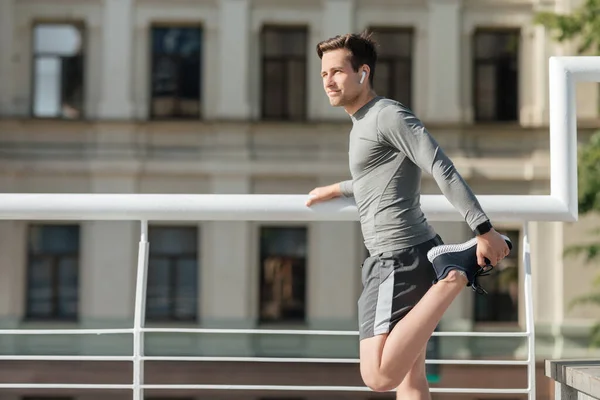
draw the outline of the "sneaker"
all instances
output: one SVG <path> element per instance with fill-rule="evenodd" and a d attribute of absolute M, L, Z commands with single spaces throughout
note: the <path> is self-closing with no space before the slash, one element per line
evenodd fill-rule
<path fill-rule="evenodd" d="M 437 277 L 433 282 L 434 284 L 446 277 L 450 271 L 456 269 L 466 274 L 468 281 L 467 286 L 470 287 L 479 294 L 488 294 L 479 284 L 478 286 L 477 277 L 488 275 L 493 268 L 488 259 L 485 259 L 486 265 L 482 267 L 478 265 L 476 252 L 477 246 L 477 238 L 473 238 L 468 241 L 460 244 L 447 244 L 434 247 L 428 251 L 427 257 L 434 267 Z M 502 235 L 510 250 L 512 250 L 512 243 L 508 237 Z"/>

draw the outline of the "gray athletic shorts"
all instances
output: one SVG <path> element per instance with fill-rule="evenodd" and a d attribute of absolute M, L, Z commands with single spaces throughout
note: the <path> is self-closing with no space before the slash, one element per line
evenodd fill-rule
<path fill-rule="evenodd" d="M 363 262 L 361 274 L 363 290 L 358 301 L 358 316 L 360 340 L 384 333 L 389 333 L 395 325 L 399 321 L 412 309 L 432 285 L 436 275 L 433 267 L 427 258 L 427 253 L 432 247 L 443 244 L 442 239 L 438 236 L 430 240 L 413 247 L 371 256 Z"/>

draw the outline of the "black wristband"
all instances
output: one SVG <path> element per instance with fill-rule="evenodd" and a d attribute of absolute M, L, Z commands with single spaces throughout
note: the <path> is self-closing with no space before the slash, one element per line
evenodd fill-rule
<path fill-rule="evenodd" d="M 487 220 L 476 227 L 474 230 L 475 235 L 479 236 L 484 234 L 490 231 L 493 227 L 489 220 Z"/>

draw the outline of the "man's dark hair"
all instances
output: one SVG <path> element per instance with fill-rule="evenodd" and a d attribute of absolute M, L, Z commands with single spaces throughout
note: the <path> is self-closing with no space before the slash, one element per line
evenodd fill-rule
<path fill-rule="evenodd" d="M 373 87 L 373 80 L 375 72 L 375 68 L 377 57 L 376 43 L 372 36 L 372 32 L 364 31 L 359 34 L 351 34 L 339 35 L 321 42 L 317 44 L 316 48 L 319 58 L 322 59 L 324 53 L 330 51 L 340 49 L 346 49 L 351 53 L 350 60 L 353 69 L 356 73 L 361 65 L 368 65 L 370 69 L 369 79 L 371 87 Z"/>

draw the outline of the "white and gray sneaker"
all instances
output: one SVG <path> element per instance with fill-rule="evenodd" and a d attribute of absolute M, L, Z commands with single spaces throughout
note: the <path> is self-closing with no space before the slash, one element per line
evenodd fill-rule
<path fill-rule="evenodd" d="M 477 238 L 473 238 L 468 241 L 458 244 L 445 244 L 434 247 L 428 251 L 427 258 L 432 264 L 436 273 L 436 278 L 433 282 L 434 284 L 446 277 L 451 270 L 458 270 L 462 272 L 466 275 L 468 281 L 467 286 L 473 287 L 473 290 L 480 294 L 487 294 L 486 290 L 478 285 L 477 279 L 482 276 L 488 275 L 493 268 L 488 259 L 485 259 L 487 265 L 483 266 L 478 265 L 476 252 L 477 246 Z M 512 243 L 508 237 L 502 235 L 506 242 L 510 250 L 512 250 Z"/>

